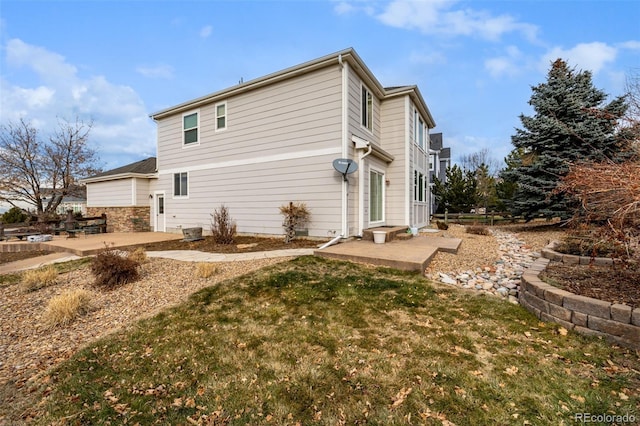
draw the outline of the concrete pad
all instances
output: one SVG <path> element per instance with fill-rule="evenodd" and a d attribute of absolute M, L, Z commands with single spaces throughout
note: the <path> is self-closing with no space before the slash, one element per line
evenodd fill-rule
<path fill-rule="evenodd" d="M 313 254 L 323 257 L 391 267 L 396 269 L 419 272 L 423 274 L 428 264 L 439 250 L 456 254 L 458 248 L 462 241 L 462 239 L 425 236 L 417 236 L 408 240 L 396 240 L 382 244 L 376 244 L 371 241 L 357 240 L 331 246 L 321 250 L 315 250 Z"/>
<path fill-rule="evenodd" d="M 107 246 L 115 248 L 119 248 L 142 244 L 171 240 L 183 239 L 183 235 L 179 234 L 156 232 L 133 232 L 131 233 L 109 233 L 84 235 L 80 234 L 75 238 L 68 238 L 65 236 L 56 236 L 53 241 L 43 243 L 39 243 L 44 250 L 59 251 L 65 251 L 73 253 L 79 256 L 86 256 L 95 254 Z"/>

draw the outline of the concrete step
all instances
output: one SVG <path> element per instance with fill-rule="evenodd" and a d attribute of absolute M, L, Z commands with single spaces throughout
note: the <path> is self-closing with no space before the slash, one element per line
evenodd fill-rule
<path fill-rule="evenodd" d="M 398 238 L 399 235 L 406 234 L 408 227 L 404 226 L 384 226 L 382 227 L 370 228 L 363 231 L 362 239 L 368 241 L 373 241 L 373 231 L 382 231 L 386 233 L 386 242 L 391 242 Z"/>

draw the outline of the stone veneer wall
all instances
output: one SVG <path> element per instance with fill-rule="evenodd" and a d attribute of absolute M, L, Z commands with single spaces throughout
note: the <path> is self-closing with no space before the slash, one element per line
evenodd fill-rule
<path fill-rule="evenodd" d="M 95 216 L 99 216 L 103 213 L 107 215 L 107 232 L 146 232 L 151 231 L 150 220 L 150 207 L 146 206 L 129 206 L 125 207 L 87 207 L 87 216 L 91 217 Z"/>
<path fill-rule="evenodd" d="M 636 349 L 640 349 L 640 308 L 633 309 L 629 306 L 622 304 L 615 304 L 596 299 L 574 294 L 550 285 L 542 281 L 539 277 L 540 273 L 545 269 L 551 260 L 574 264 L 588 264 L 592 261 L 596 264 L 612 264 L 612 259 L 565 255 L 553 251 L 553 244 L 542 250 L 542 257 L 538 259 L 526 270 L 521 279 L 519 298 L 520 304 L 543 321 L 549 321 L 557 323 L 569 330 L 573 330 L 582 334 L 602 337 L 619 345 Z"/>

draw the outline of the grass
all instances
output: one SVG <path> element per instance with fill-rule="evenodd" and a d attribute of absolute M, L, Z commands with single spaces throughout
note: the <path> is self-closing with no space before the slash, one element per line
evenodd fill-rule
<path fill-rule="evenodd" d="M 554 324 L 541 323 L 522 308 L 494 298 L 434 287 L 422 277 L 387 269 L 378 269 L 304 256 L 194 293 L 188 302 L 137 324 L 132 328 L 91 345 L 57 368 L 48 379 L 45 404 L 36 424 L 305 424 L 454 424 L 458 425 L 573 424 L 575 413 L 631 414 L 640 419 L 640 362 L 635 352 L 612 347 L 602 341 L 569 333 Z"/>

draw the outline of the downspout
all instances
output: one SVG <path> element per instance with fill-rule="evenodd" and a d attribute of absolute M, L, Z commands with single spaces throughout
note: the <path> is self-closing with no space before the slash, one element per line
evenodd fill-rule
<path fill-rule="evenodd" d="M 348 158 L 348 138 L 349 116 L 348 112 L 349 78 L 349 68 L 348 63 L 343 63 L 342 54 L 338 55 L 338 62 L 341 70 L 342 86 L 342 97 L 341 101 L 342 113 L 341 144 L 342 142 L 341 150 L 342 158 Z M 349 235 L 348 214 L 348 189 L 349 182 L 345 178 L 342 183 L 342 192 L 341 197 L 342 201 L 341 206 L 341 237 L 346 239 Z"/>

